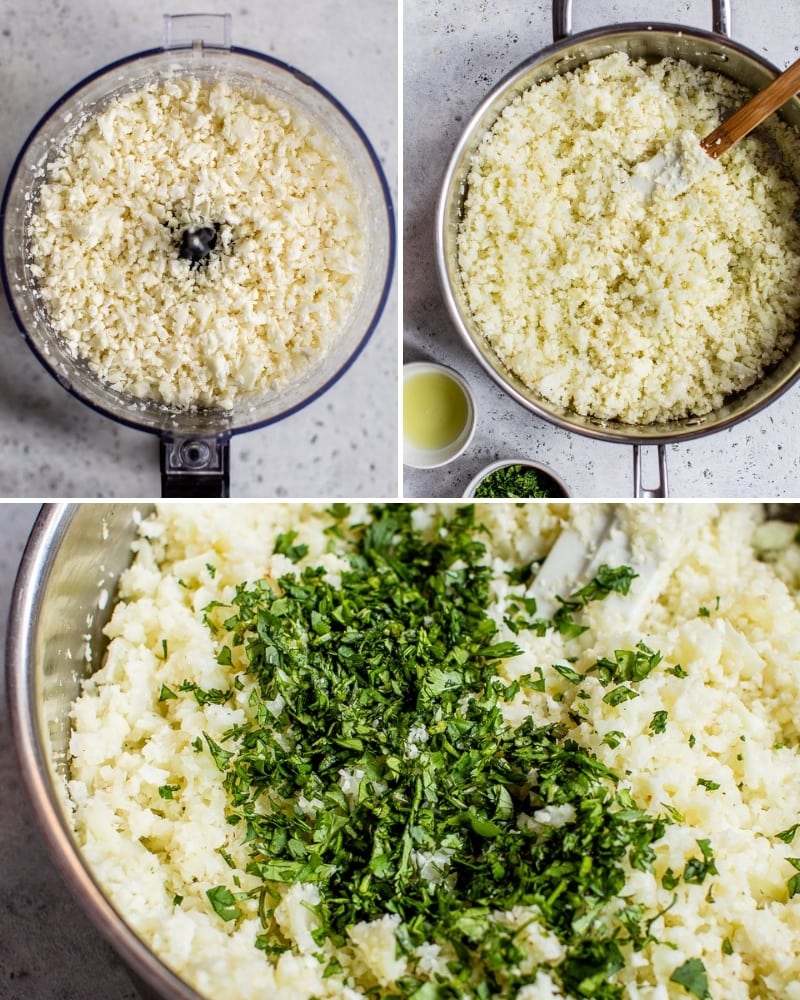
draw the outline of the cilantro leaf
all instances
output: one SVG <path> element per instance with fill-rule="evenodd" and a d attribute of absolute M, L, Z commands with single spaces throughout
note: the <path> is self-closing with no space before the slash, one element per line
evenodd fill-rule
<path fill-rule="evenodd" d="M 683 986 L 686 991 L 699 1000 L 708 1000 L 711 995 L 709 991 L 707 974 L 704 964 L 700 959 L 692 958 L 679 967 L 675 969 L 669 980 Z"/>
<path fill-rule="evenodd" d="M 227 887 L 220 885 L 206 891 L 206 895 L 214 910 L 221 919 L 227 922 L 238 918 L 241 914 L 234 895 Z"/>
<path fill-rule="evenodd" d="M 585 586 L 570 596 L 572 600 L 576 600 L 583 604 L 602 599 L 614 592 L 624 595 L 628 594 L 633 581 L 639 576 L 632 568 L 627 566 L 611 567 L 603 563 L 599 568 L 594 578 Z"/>
<path fill-rule="evenodd" d="M 603 701 L 613 707 L 615 707 L 627 701 L 635 698 L 639 696 L 637 692 L 621 684 L 603 696 Z"/>
<path fill-rule="evenodd" d="M 654 714 L 648 727 L 651 733 L 656 734 L 660 734 L 665 732 L 668 718 L 668 712 L 664 710 L 657 710 Z"/>
<path fill-rule="evenodd" d="M 307 555 L 309 550 L 308 545 L 304 543 L 298 544 L 293 544 L 298 535 L 297 531 L 291 530 L 277 536 L 274 548 L 274 553 L 284 555 L 294 563 L 297 563 Z"/>
<path fill-rule="evenodd" d="M 210 704 L 223 704 L 229 700 L 232 695 L 232 690 L 223 691 L 219 689 L 202 689 L 194 682 L 185 679 L 179 686 L 178 690 L 182 692 L 192 692 L 196 701 L 201 707 Z"/>
<path fill-rule="evenodd" d="M 573 683 L 580 683 L 583 678 L 581 675 L 572 668 L 566 665 L 560 664 L 553 664 L 553 668 L 566 679 Z"/>
<path fill-rule="evenodd" d="M 203 732 L 208 748 L 217 767 L 220 771 L 225 772 L 227 763 L 234 755 L 233 751 L 228 751 L 224 749 L 210 737 L 207 733 Z"/>
<path fill-rule="evenodd" d="M 788 881 L 787 886 L 790 898 L 800 893 L 800 874 L 794 876 Z M 799 873 L 800 871 L 800 858 L 785 858 Z"/>
<path fill-rule="evenodd" d="M 702 884 L 708 874 L 718 874 L 709 839 L 698 839 L 697 843 L 701 850 L 702 859 L 692 858 L 686 863 L 683 876 L 686 882 L 692 884 Z"/>

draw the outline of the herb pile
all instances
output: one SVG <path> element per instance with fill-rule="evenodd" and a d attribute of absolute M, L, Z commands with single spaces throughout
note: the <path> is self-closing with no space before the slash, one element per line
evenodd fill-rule
<path fill-rule="evenodd" d="M 474 493 L 475 498 L 486 499 L 496 498 L 519 499 L 564 497 L 563 490 L 547 475 L 530 467 L 516 463 L 493 470 L 479 482 Z"/>
<path fill-rule="evenodd" d="M 335 950 L 346 943 L 348 926 L 394 913 L 398 917 L 397 948 L 408 957 L 408 973 L 390 987 L 375 986 L 368 996 L 425 1000 L 511 996 L 544 968 L 570 995 L 610 1000 L 623 997 L 615 976 L 625 965 L 625 952 L 648 945 L 659 916 L 631 898 L 621 899 L 627 865 L 648 870 L 669 818 L 650 815 L 638 806 L 604 765 L 556 726 L 536 727 L 530 718 L 514 729 L 503 720 L 502 706 L 523 688 L 542 689 L 533 677 L 506 684 L 497 677 L 497 661 L 520 653 L 514 642 L 496 642 L 496 625 L 488 614 L 491 573 L 471 508 L 460 509 L 423 534 L 414 528 L 411 508 L 401 505 L 373 509 L 370 523 L 350 527 L 344 505 L 334 506 L 329 533 L 350 564 L 334 585 L 320 567 L 238 587 L 231 606 L 209 605 L 205 617 L 218 642 L 219 662 L 230 666 L 233 688 L 253 682 L 250 719 L 216 742 L 204 735 L 230 798 L 229 817 L 249 849 L 248 873 L 260 879 L 257 891 L 217 885 L 207 897 L 222 920 L 237 920 L 244 898 L 258 897 L 262 930 L 255 944 L 271 955 L 291 948 L 272 916 L 283 883 L 317 883 L 321 894 L 314 936 L 330 976 L 343 972 Z M 558 938 L 566 948 L 562 961 L 537 963 L 524 948 L 525 928 L 506 915 L 514 908 Z M 604 570 L 604 578 L 564 603 L 570 636 L 581 630 L 572 617 L 587 603 L 630 585 L 631 570 Z M 635 681 L 658 662 L 646 646 L 596 665 L 608 682 Z M 703 964 L 694 958 L 673 975 L 691 996 L 707 996 Z M 414 949 L 426 942 L 437 944 L 446 960 L 446 976 L 421 972 Z M 292 533 L 279 537 L 277 549 L 297 562 L 308 552 Z M 558 806 L 571 818 L 561 826 L 532 822 L 534 812 Z M 559 622 L 536 621 L 537 628 L 559 627 Z"/>

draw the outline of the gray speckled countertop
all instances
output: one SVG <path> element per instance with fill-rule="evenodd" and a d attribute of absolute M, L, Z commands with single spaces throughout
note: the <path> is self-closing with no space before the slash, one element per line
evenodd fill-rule
<path fill-rule="evenodd" d="M 404 356 L 407 361 L 430 359 L 449 364 L 467 377 L 477 402 L 477 432 L 465 454 L 442 469 L 427 471 L 404 468 L 404 494 L 409 497 L 460 496 L 475 473 L 497 458 L 532 458 L 555 469 L 576 497 L 632 497 L 632 447 L 590 440 L 552 426 L 517 404 L 489 379 L 461 341 L 448 316 L 438 287 L 433 252 L 433 210 L 448 158 L 475 107 L 497 82 L 526 58 L 552 42 L 550 2 L 519 3 L 515 0 L 441 0 L 426 3 L 404 0 Z M 692 442 L 666 446 L 671 495 L 683 497 L 751 497 L 800 495 L 800 390 L 795 388 L 762 412 L 730 429 Z M 764 0 L 757 4 L 732 0 L 732 37 L 782 69 L 800 53 L 800 7 L 795 0 Z M 711 0 L 575 0 L 573 22 L 575 32 L 612 23 L 653 20 L 711 29 Z M 644 457 L 644 486 L 657 483 L 654 449 L 648 449 Z"/>
<path fill-rule="evenodd" d="M 0 0 L 0 188 L 4 187 L 17 152 L 40 117 L 67 89 L 109 62 L 161 44 L 164 13 L 232 13 L 233 44 L 270 54 L 305 71 L 333 93 L 360 123 L 376 149 L 394 193 L 397 187 L 397 111 L 398 11 L 395 0 L 355 4 L 340 0 L 295 0 L 291 3 L 215 0 L 28 0 L 24 3 Z M 396 379 L 397 375 L 397 281 L 381 322 L 354 366 L 323 396 L 291 416 L 269 427 L 234 436 L 231 446 L 231 492 L 233 496 L 396 496 L 398 488 Z M 119 425 L 73 398 L 42 368 L 21 337 L 0 290 L 0 497 L 154 496 L 160 492 L 158 443 L 154 436 Z"/>

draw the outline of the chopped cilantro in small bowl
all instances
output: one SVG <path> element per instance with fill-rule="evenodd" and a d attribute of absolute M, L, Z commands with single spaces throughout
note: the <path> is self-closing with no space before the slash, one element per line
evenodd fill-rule
<path fill-rule="evenodd" d="M 494 462 L 482 470 L 469 484 L 463 497 L 479 499 L 551 499 L 568 497 L 569 493 L 564 483 L 547 467 L 529 461 L 509 459 Z"/>

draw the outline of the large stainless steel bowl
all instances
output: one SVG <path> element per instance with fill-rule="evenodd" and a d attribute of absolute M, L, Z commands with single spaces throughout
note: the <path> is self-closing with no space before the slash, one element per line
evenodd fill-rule
<path fill-rule="evenodd" d="M 143 996 L 168 1000 L 200 1000 L 197 994 L 166 968 L 129 927 L 104 894 L 84 860 L 70 825 L 65 787 L 70 726 L 69 712 L 84 677 L 99 667 L 105 646 L 101 630 L 109 618 L 117 579 L 131 561 L 131 543 L 138 529 L 137 519 L 148 512 L 148 505 L 98 504 L 45 506 L 35 524 L 21 562 L 11 606 L 7 654 L 8 689 L 12 729 L 23 781 L 34 808 L 34 813 L 52 856 L 82 907 L 122 958 Z"/>
<path fill-rule="evenodd" d="M 671 56 L 724 74 L 753 91 L 763 89 L 779 72 L 778 68 L 727 35 L 730 16 L 728 0 L 712 0 L 713 31 L 655 22 L 618 24 L 571 35 L 572 0 L 553 0 L 553 44 L 521 63 L 494 87 L 473 113 L 448 163 L 437 206 L 435 232 L 437 267 L 448 311 L 463 340 L 489 375 L 512 398 L 538 416 L 561 427 L 598 440 L 634 445 L 634 495 L 667 495 L 665 443 L 685 441 L 727 428 L 758 412 L 790 388 L 800 376 L 800 335 L 780 362 L 750 388 L 727 399 L 722 407 L 702 416 L 645 425 L 632 425 L 585 416 L 554 404 L 523 383 L 492 351 L 472 318 L 459 275 L 456 239 L 461 221 L 472 156 L 500 113 L 516 96 L 541 81 L 566 72 L 615 51 L 623 51 L 637 59 L 656 60 Z M 655 490 L 641 489 L 639 446 L 659 445 L 661 482 Z M 800 97 L 795 97 L 779 112 L 787 122 L 800 127 Z M 800 162 L 786 164 L 800 185 Z"/>
<path fill-rule="evenodd" d="M 165 45 L 110 64 L 76 85 L 56 103 L 33 130 L 14 164 L 0 208 L 0 268 L 10 308 L 31 349 L 59 383 L 92 408 L 125 424 L 157 434 L 162 439 L 162 480 L 165 496 L 227 496 L 229 436 L 288 417 L 326 391 L 348 370 L 374 331 L 385 304 L 393 275 L 395 239 L 394 209 L 380 162 L 363 130 L 339 101 L 306 73 L 272 57 L 231 45 L 229 15 L 182 15 L 165 18 Z M 254 93 L 269 95 L 299 109 L 331 141 L 346 166 L 363 203 L 366 245 L 361 290 L 345 326 L 328 352 L 285 388 L 244 398 L 229 411 L 220 407 L 182 408 L 142 399 L 107 385 L 69 351 L 55 328 L 42 300 L 32 265 L 30 222 L 47 166 L 84 122 L 97 115 L 115 97 L 166 77 L 197 78 L 205 82 L 223 79 Z"/>

